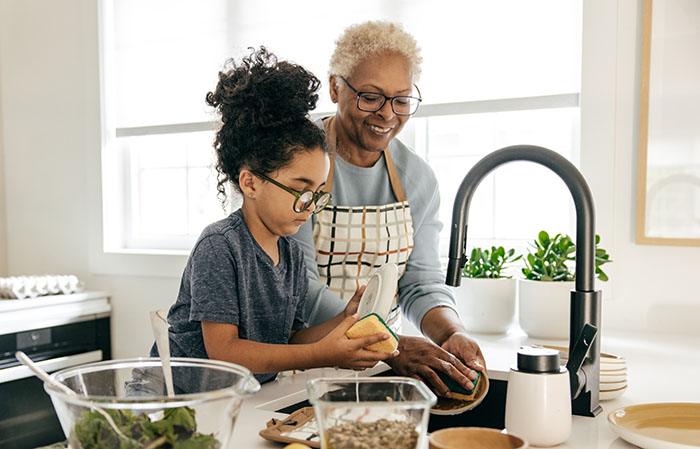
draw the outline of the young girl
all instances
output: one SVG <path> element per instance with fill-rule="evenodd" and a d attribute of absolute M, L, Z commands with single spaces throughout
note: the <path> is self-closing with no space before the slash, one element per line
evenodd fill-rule
<path fill-rule="evenodd" d="M 303 67 L 280 61 L 263 47 L 220 75 L 216 90 L 207 94 L 206 101 L 220 113 L 223 123 L 215 139 L 219 195 L 226 200 L 225 186 L 229 183 L 244 197 L 242 207 L 231 215 L 206 227 L 192 250 L 183 274 L 178 297 L 168 314 L 170 348 L 172 357 L 212 358 L 240 364 L 250 369 L 262 383 L 274 379 L 278 371 L 328 366 L 356 369 L 371 367 L 379 361 L 397 355 L 363 349 L 371 344 L 390 337 L 384 334 L 350 340 L 344 334 L 357 319 L 356 310 L 362 290 L 358 291 L 346 309 L 334 318 L 312 328 L 304 328 L 303 318 L 304 302 L 307 292 L 307 277 L 303 253 L 297 242 L 288 237 L 328 203 L 331 194 L 323 191 L 329 168 L 329 159 L 322 131 L 307 118 L 308 111 L 315 107 L 320 81 Z M 151 355 L 158 355 L 154 344 Z"/>

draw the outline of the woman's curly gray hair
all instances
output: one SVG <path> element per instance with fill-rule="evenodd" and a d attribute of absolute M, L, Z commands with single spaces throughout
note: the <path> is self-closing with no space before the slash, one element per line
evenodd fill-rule
<path fill-rule="evenodd" d="M 329 74 L 346 78 L 350 76 L 354 68 L 362 62 L 367 56 L 386 51 L 400 53 L 407 58 L 411 65 L 413 78 L 416 82 L 420 76 L 422 59 L 419 46 L 413 36 L 404 30 L 400 24 L 382 21 L 369 21 L 348 27 L 336 41 L 335 49 L 330 62 Z"/>

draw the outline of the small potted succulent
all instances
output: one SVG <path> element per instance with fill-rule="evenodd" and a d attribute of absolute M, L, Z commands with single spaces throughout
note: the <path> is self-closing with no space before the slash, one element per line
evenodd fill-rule
<path fill-rule="evenodd" d="M 515 250 L 492 246 L 490 250 L 476 247 L 472 251 L 462 272 L 463 278 L 460 286 L 455 291 L 458 311 L 468 331 L 482 333 L 506 333 L 511 326 L 515 317 L 515 303 L 516 281 L 509 273 L 509 267 L 523 256 L 515 254 Z"/>
<path fill-rule="evenodd" d="M 574 270 L 576 245 L 568 235 L 558 234 L 551 238 L 547 232 L 541 230 L 537 238 L 533 243 L 533 247 L 525 257 L 522 272 L 525 278 L 518 281 L 519 313 L 519 322 L 521 327 L 530 337 L 544 339 L 567 340 L 569 336 L 570 291 L 575 288 L 575 275 Z M 603 264 L 611 262 L 606 250 L 598 247 L 601 237 L 596 234 L 595 274 L 600 281 L 608 281 L 608 275 L 600 268 Z"/>

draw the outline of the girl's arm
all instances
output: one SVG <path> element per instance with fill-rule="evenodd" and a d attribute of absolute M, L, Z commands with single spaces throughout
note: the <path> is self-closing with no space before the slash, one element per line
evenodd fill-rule
<path fill-rule="evenodd" d="M 371 344 L 389 338 L 384 333 L 356 339 L 348 339 L 344 334 L 358 318 L 353 315 L 344 319 L 323 338 L 314 343 L 285 345 L 286 344 L 269 344 L 240 339 L 238 335 L 238 327 L 234 325 L 214 322 L 202 322 L 202 329 L 205 346 L 209 358 L 227 361 L 245 366 L 254 373 L 265 373 L 296 369 L 304 369 L 328 366 L 334 366 L 353 369 L 362 369 L 374 366 L 377 362 L 396 355 L 398 351 L 392 354 L 364 349 Z"/>
<path fill-rule="evenodd" d="M 353 296 L 349 301 L 344 310 L 334 317 L 322 323 L 312 327 L 302 329 L 293 333 L 289 343 L 296 344 L 312 343 L 320 340 L 327 335 L 341 323 L 345 319 L 355 314 L 357 311 L 359 303 L 366 286 L 361 286 L 356 291 Z"/>

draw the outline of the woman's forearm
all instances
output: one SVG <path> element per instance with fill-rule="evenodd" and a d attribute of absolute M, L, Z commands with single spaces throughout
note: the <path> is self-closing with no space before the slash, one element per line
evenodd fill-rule
<path fill-rule="evenodd" d="M 439 346 L 443 344 L 450 336 L 457 332 L 466 332 L 464 326 L 456 312 L 451 307 L 435 307 L 427 312 L 421 322 L 421 332 Z"/>

